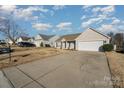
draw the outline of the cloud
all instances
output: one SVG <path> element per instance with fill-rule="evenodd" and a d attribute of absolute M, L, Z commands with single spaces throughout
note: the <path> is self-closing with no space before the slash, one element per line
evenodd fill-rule
<path fill-rule="evenodd" d="M 64 30 L 70 30 L 71 28 L 72 23 L 70 22 L 61 22 L 63 23 L 58 23 L 60 24 L 56 25 L 56 27 L 59 31 Z"/>
<path fill-rule="evenodd" d="M 115 10 L 115 6 L 106 6 L 102 7 L 96 6 L 98 7 L 90 6 L 84 6 L 83 9 L 90 9 L 91 10 L 91 14 L 93 15 L 86 15 L 86 17 L 84 16 L 81 17 L 81 19 L 88 19 L 84 21 L 85 20 L 82 21 L 81 26 L 81 27 L 85 28 L 90 26 L 93 25 L 101 24 L 101 23 L 106 21 L 109 20 L 114 21 L 110 24 L 116 24 L 120 22 L 119 19 L 113 17 L 113 13 Z M 88 13 L 90 12 L 88 11 L 87 11 Z"/>
<path fill-rule="evenodd" d="M 15 6 L 17 5 L 1 5 L 0 8 L 1 11 L 10 12 L 14 11 L 17 7 Z"/>
<path fill-rule="evenodd" d="M 115 11 L 115 6 L 108 6 L 104 7 L 94 7 L 92 10 L 93 13 L 96 13 L 101 12 L 103 14 L 109 14 Z"/>
<path fill-rule="evenodd" d="M 14 16 L 19 19 L 29 20 L 30 19 L 34 19 L 32 20 L 39 18 L 35 16 L 33 16 L 33 10 L 31 10 L 20 8 L 22 9 L 19 9 L 14 12 Z"/>
<path fill-rule="evenodd" d="M 81 27 L 85 28 L 96 22 L 100 20 L 100 18 L 93 18 L 91 19 L 87 20 L 89 21 L 82 22 Z"/>
<path fill-rule="evenodd" d="M 81 18 L 81 20 L 88 18 L 85 16 L 87 15 L 83 15 Z"/>
<path fill-rule="evenodd" d="M 108 7 L 101 8 L 101 12 L 106 13 L 107 14 L 115 11 L 115 7 L 113 6 L 106 6 Z"/>
<path fill-rule="evenodd" d="M 92 10 L 92 12 L 96 13 L 94 12 L 98 12 L 102 9 L 99 7 L 94 7 Z"/>
<path fill-rule="evenodd" d="M 124 24 L 120 25 L 119 24 L 118 28 L 121 32 L 122 30 L 124 34 Z"/>
<path fill-rule="evenodd" d="M 104 24 L 98 29 L 101 31 L 107 31 L 114 30 L 113 25 L 109 24 Z"/>
<path fill-rule="evenodd" d="M 65 6 L 63 5 L 55 5 L 54 7 L 53 5 L 53 10 L 61 10 L 65 8 Z"/>
<path fill-rule="evenodd" d="M 51 25 L 47 23 L 34 23 L 33 22 L 32 27 L 39 31 L 45 31 L 53 27 L 51 26 L 53 25 Z"/>
<path fill-rule="evenodd" d="M 112 22 L 113 26 L 114 25 L 121 23 L 122 22 L 118 19 L 116 18 L 114 18 Z"/>
<path fill-rule="evenodd" d="M 39 17 L 35 15 L 32 14 L 35 12 L 39 12 L 37 11 L 42 12 L 46 12 L 44 13 L 48 12 L 48 9 L 46 9 L 42 6 L 28 6 L 30 7 L 17 9 L 14 11 L 14 15 L 16 18 L 28 20 L 37 20 Z"/>
<path fill-rule="evenodd" d="M 5 24 L 4 20 L 5 22 L 6 20 L 6 18 L 2 16 L 0 16 L 0 31 L 2 29 L 6 29 Z"/>
<path fill-rule="evenodd" d="M 95 24 L 100 23 L 104 20 L 108 18 L 104 15 L 99 15 L 96 17 L 94 17 L 82 22 L 81 25 L 82 28 L 84 28 L 88 27 L 94 23 Z"/>
<path fill-rule="evenodd" d="M 107 33 L 111 32 L 116 33 L 123 32 L 124 34 L 124 26 L 122 25 L 124 25 L 123 21 L 122 21 L 115 17 L 112 17 L 111 20 L 112 22 L 111 23 L 107 23 L 101 24 L 101 26 L 97 29 L 105 33 Z"/>
<path fill-rule="evenodd" d="M 85 5 L 81 8 L 85 9 L 93 7 L 93 5 Z"/>
<path fill-rule="evenodd" d="M 20 8 L 15 5 L 1 5 L 0 8 L 0 12 L 3 16 L 4 15 L 8 17 L 11 16 L 15 19 L 22 19 L 27 21 L 28 20 L 38 20 L 39 17 L 36 15 L 34 15 L 34 12 L 46 13 L 50 10 L 47 9 L 42 6 L 29 6 L 24 8 Z"/>
<path fill-rule="evenodd" d="M 6 18 L 2 16 L 0 16 L 0 21 L 3 20 L 7 19 Z"/>
<path fill-rule="evenodd" d="M 100 31 L 106 33 L 112 32 L 115 33 L 120 33 L 118 32 L 124 33 L 124 25 L 123 27 L 124 24 L 118 20 L 116 19 L 113 21 L 111 22 L 113 23 L 107 24 L 103 24 L 97 29 Z M 113 24 L 114 21 L 116 23 Z M 120 23 L 121 23 L 121 24 L 120 25 Z"/>
<path fill-rule="evenodd" d="M 95 6 L 93 5 L 86 5 L 81 8 L 86 12 L 90 11 L 90 9 L 91 9 Z"/>
<path fill-rule="evenodd" d="M 50 12 L 49 10 L 49 12 L 52 17 L 55 13 L 55 12 L 51 10 Z"/>
<path fill-rule="evenodd" d="M 0 14 L 3 16 L 9 17 L 14 15 L 12 15 L 13 13 L 17 8 L 17 6 L 15 5 L 0 5 Z"/>

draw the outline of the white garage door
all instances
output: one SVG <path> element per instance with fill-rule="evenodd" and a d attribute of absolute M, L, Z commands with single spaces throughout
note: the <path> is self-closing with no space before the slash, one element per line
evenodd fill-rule
<path fill-rule="evenodd" d="M 78 50 L 91 51 L 99 51 L 100 46 L 104 45 L 103 44 L 103 41 L 94 41 L 92 42 L 78 42 Z"/>

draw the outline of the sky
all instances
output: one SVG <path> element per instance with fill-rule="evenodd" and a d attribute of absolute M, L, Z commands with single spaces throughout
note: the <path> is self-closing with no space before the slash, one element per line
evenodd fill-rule
<path fill-rule="evenodd" d="M 13 5 L 9 6 L 1 5 L 0 8 L 0 19 L 3 18 L 8 18 L 15 21 L 15 23 L 19 25 L 21 29 L 22 29 L 30 36 L 34 36 L 40 33 L 50 35 L 54 35 L 52 34 L 59 35 L 72 34 L 76 33 L 80 33 L 84 31 L 88 28 L 92 28 L 100 32 L 105 33 L 113 32 L 114 33 L 124 32 L 124 16 L 123 9 L 124 11 L 124 6 L 120 6 L 98 5 L 84 5 L 86 6 L 78 5 L 72 5 L 62 6 L 46 5 L 42 6 L 36 5 L 37 6 L 31 5 Z M 4 36 L 0 35 L 0 39 L 4 38 Z"/>

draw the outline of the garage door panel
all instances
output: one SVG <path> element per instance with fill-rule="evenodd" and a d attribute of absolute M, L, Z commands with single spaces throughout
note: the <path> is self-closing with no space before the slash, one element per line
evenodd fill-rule
<path fill-rule="evenodd" d="M 78 50 L 92 51 L 99 51 L 99 48 L 103 45 L 103 41 L 94 41 L 92 42 L 79 42 L 78 45 Z"/>

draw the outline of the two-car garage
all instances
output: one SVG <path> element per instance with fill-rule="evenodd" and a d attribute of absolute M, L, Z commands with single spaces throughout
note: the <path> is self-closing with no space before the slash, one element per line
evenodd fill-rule
<path fill-rule="evenodd" d="M 82 51 L 80 50 L 85 51 L 99 51 L 103 48 L 100 47 L 104 44 L 108 44 L 110 40 L 110 37 L 101 33 L 96 31 L 96 30 L 90 28 L 80 34 L 76 39 L 76 50 L 78 50 Z"/>
<path fill-rule="evenodd" d="M 86 42 L 78 42 L 77 46 L 78 48 L 78 50 L 91 51 L 99 51 L 101 46 L 103 45 L 103 41 L 90 41 Z"/>

